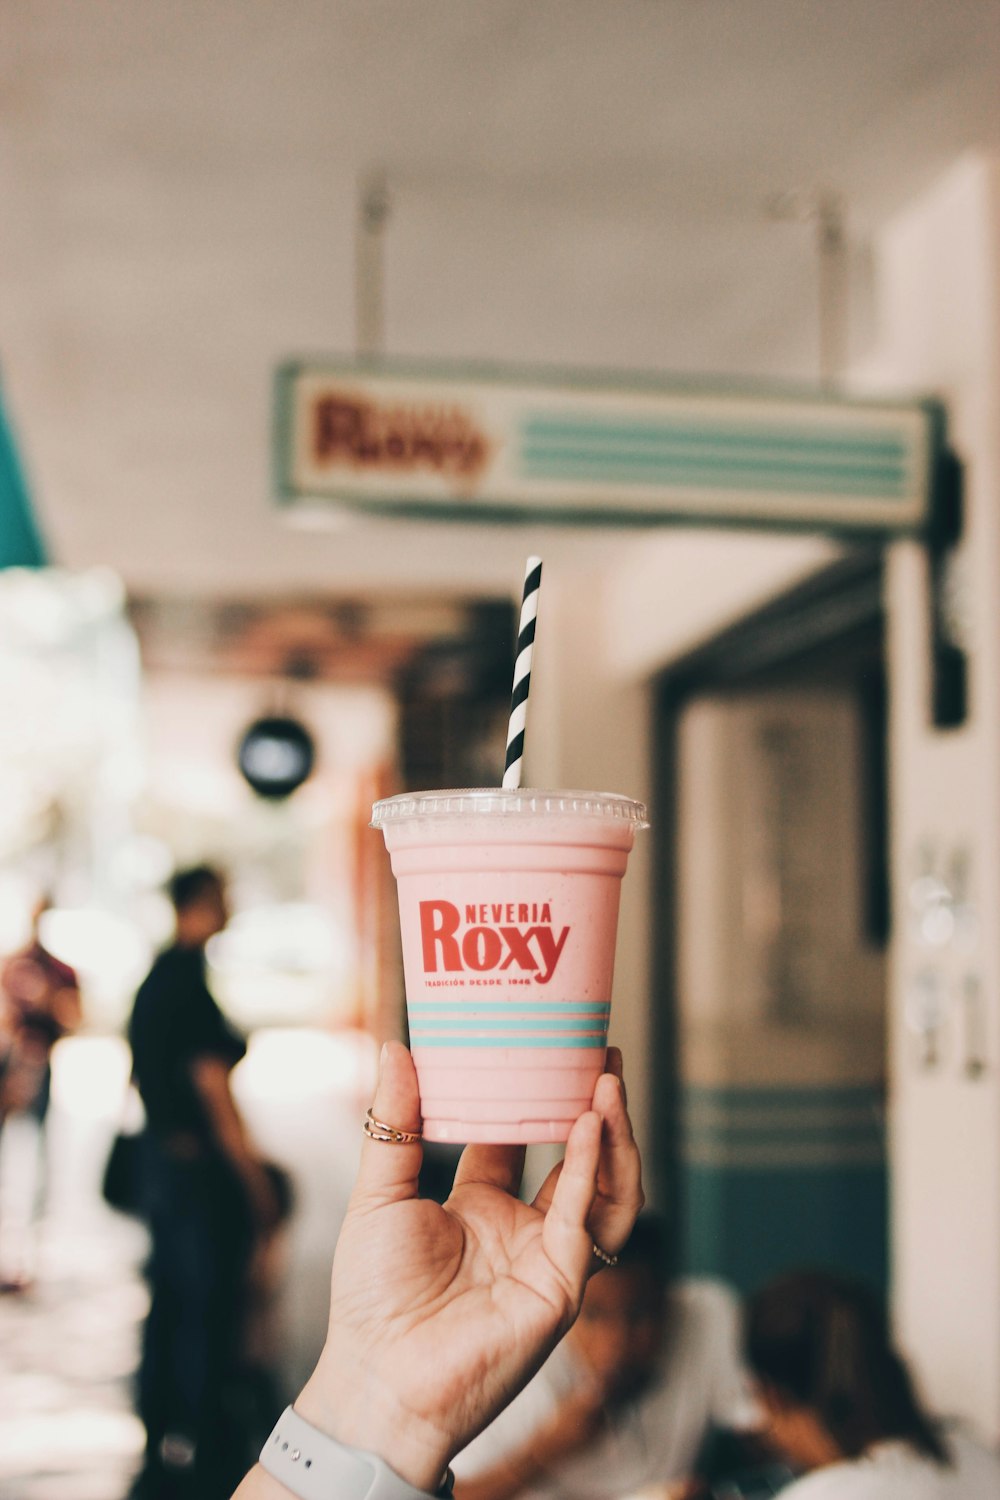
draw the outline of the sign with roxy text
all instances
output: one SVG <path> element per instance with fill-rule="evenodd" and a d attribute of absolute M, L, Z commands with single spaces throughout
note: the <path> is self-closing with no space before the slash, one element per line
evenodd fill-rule
<path fill-rule="evenodd" d="M 843 400 L 820 392 L 623 377 L 381 362 L 293 362 L 279 369 L 276 382 L 275 472 L 278 503 L 290 506 L 338 506 L 373 512 L 447 519 L 654 525 L 665 523 L 759 525 L 850 533 L 927 534 L 933 523 L 944 434 L 943 410 L 933 401 Z"/>

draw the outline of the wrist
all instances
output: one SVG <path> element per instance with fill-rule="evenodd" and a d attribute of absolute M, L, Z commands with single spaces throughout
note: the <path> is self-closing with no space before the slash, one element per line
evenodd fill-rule
<path fill-rule="evenodd" d="M 437 1494 L 444 1483 L 452 1455 L 439 1433 L 419 1422 L 387 1397 L 384 1390 L 373 1390 L 360 1376 L 350 1381 L 330 1379 L 326 1373 L 316 1371 L 293 1403 L 296 1412 L 306 1421 L 338 1442 L 374 1455 L 412 1486 L 430 1494 Z"/>
<path fill-rule="evenodd" d="M 447 1486 L 434 1497 L 412 1485 L 376 1455 L 345 1443 L 325 1433 L 308 1421 L 293 1407 L 288 1407 L 280 1416 L 260 1451 L 259 1466 L 299 1500 L 451 1500 L 453 1477 L 449 1472 Z"/>

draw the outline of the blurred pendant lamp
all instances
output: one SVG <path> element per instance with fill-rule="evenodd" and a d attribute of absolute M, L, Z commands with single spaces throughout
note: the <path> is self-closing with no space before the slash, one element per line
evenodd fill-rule
<path fill-rule="evenodd" d="M 237 749 L 237 763 L 242 776 L 255 793 L 263 800 L 274 803 L 286 800 L 308 779 L 314 768 L 316 755 L 314 739 L 308 728 L 287 705 L 289 684 L 294 680 L 308 680 L 314 675 L 313 662 L 295 656 L 288 663 L 274 703 L 269 710 L 252 722 L 243 733 Z"/>

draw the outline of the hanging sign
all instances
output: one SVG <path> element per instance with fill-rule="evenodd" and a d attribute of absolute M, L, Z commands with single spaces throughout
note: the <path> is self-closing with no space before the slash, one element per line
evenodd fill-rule
<path fill-rule="evenodd" d="M 372 512 L 447 519 L 613 525 L 679 523 L 819 529 L 850 533 L 926 533 L 932 526 L 944 432 L 943 411 L 934 403 L 848 400 L 822 394 L 578 375 L 344 361 L 291 363 L 278 370 L 276 386 L 276 482 L 278 502 L 290 506 L 326 504 Z"/>

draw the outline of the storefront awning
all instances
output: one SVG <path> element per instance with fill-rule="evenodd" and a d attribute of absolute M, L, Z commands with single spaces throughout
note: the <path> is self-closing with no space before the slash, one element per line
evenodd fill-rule
<path fill-rule="evenodd" d="M 0 568 L 16 566 L 29 567 L 44 566 L 47 561 L 46 549 L 35 518 L 26 482 L 0 396 Z"/>

